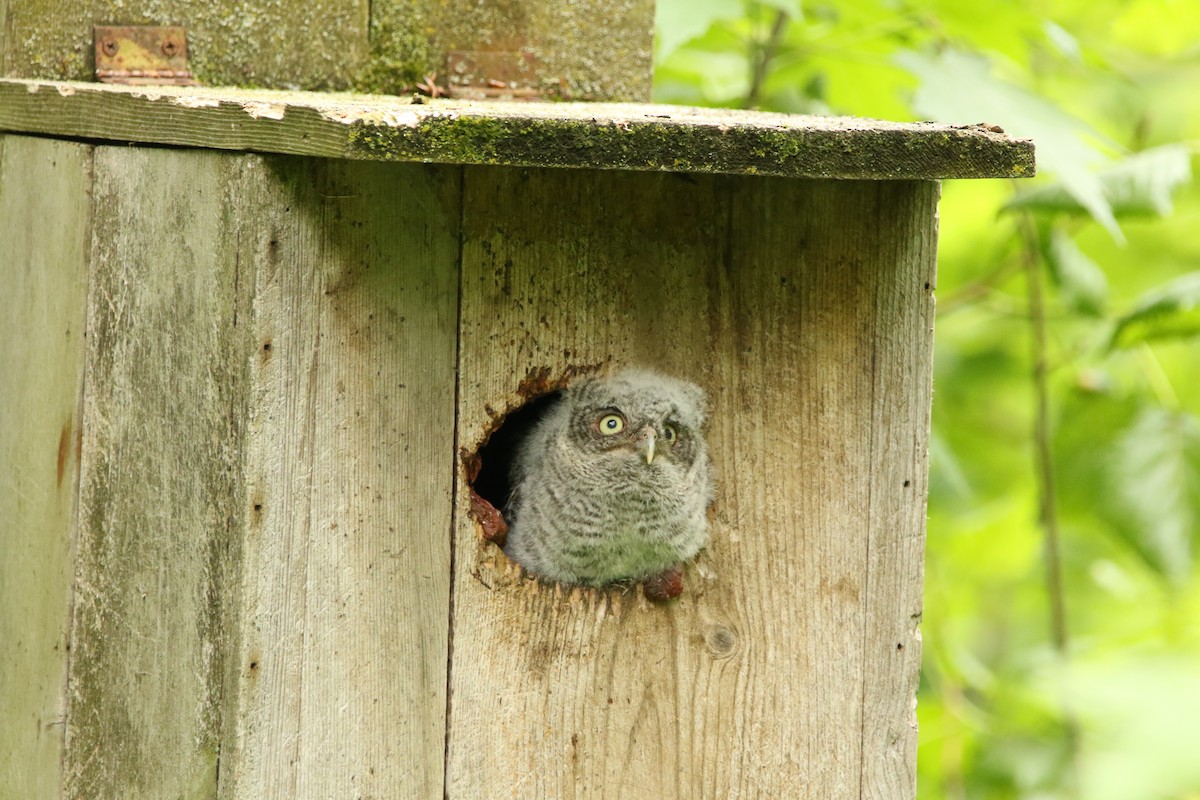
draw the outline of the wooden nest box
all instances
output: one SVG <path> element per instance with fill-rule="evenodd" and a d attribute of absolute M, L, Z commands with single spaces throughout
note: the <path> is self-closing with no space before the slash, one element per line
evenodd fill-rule
<path fill-rule="evenodd" d="M 0 786 L 14 798 L 913 798 L 939 179 L 1030 176 L 1033 146 L 986 128 L 578 102 L 577 97 L 643 99 L 649 90 L 650 3 L 622 4 L 607 68 L 582 23 L 605 17 L 603 3 L 489 5 L 428 2 L 414 30 L 386 2 L 296 9 L 264 30 L 232 24 L 216 6 L 179 2 L 176 18 L 131 21 L 184 24 L 196 80 L 274 85 L 275 89 L 107 85 L 90 81 L 92 24 L 120 16 L 99 1 L 47 16 L 35 0 L 8 0 L 0 41 L 0 222 Z M 688 567 L 685 593 L 667 604 L 649 603 L 640 590 L 559 590 L 519 576 L 471 513 L 471 461 L 507 414 L 542 392 L 608 364 L 644 365 L 701 383 L 711 399 L 708 439 L 718 477 L 710 546 Z M 451 98 L 406 98 L 279 89 L 371 87 L 391 64 L 414 73 L 465 63 Z M 572 102 L 460 99 L 501 83 L 512 97 L 574 98 Z M 486 77 L 505 58 L 515 73 Z"/>

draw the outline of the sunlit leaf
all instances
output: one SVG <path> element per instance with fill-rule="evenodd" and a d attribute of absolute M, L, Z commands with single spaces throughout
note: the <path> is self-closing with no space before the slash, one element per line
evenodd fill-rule
<path fill-rule="evenodd" d="M 1075 61 L 1082 61 L 1082 50 L 1076 37 L 1061 26 L 1050 20 L 1046 20 L 1043 24 L 1043 30 L 1047 38 L 1061 54 Z"/>
<path fill-rule="evenodd" d="M 1069 235 L 1057 228 L 1052 231 L 1044 253 L 1054 278 L 1066 303 L 1077 310 L 1090 315 L 1100 315 L 1104 310 L 1108 293 L 1107 279 L 1100 267 L 1081 251 Z"/>
<path fill-rule="evenodd" d="M 1191 181 L 1191 153 L 1187 145 L 1173 144 L 1144 151 L 1123 160 L 1101 174 L 1115 211 L 1120 214 L 1146 213 L 1167 216 L 1173 212 L 1172 195 L 1176 188 Z"/>
<path fill-rule="evenodd" d="M 1073 705 L 1088 722 L 1089 733 L 1085 747 L 1089 757 L 1083 760 L 1082 797 L 1092 800 L 1155 800 L 1162 798 L 1193 800 L 1200 785 L 1200 762 L 1195 757 L 1195 745 L 1200 735 L 1200 671 L 1195 656 L 1183 655 L 1141 654 L 1134 656 L 1127 652 L 1101 660 L 1093 658 L 1072 668 L 1071 680 L 1065 684 Z M 1050 674 L 1039 681 L 1049 695 L 1065 685 Z"/>
<path fill-rule="evenodd" d="M 1111 22 L 1111 37 L 1115 42 L 1161 56 L 1169 56 L 1186 52 L 1194 47 L 1200 34 L 1200 7 L 1195 3 L 1178 0 L 1133 0 L 1123 4 L 1124 8 Z"/>
<path fill-rule="evenodd" d="M 677 50 L 664 66 L 662 73 L 673 78 L 684 80 L 699 90 L 705 105 L 719 105 L 733 104 L 745 97 L 750 85 L 750 70 L 744 53 L 732 52 L 706 52 L 688 47 Z"/>
<path fill-rule="evenodd" d="M 1039 170 L 1056 176 L 1067 193 L 1119 241 L 1124 241 L 1096 168 L 1105 162 L 1105 158 L 1092 143 L 1097 135 L 1085 124 L 1044 99 L 992 76 L 986 59 L 947 49 L 937 57 L 906 50 L 896 56 L 896 62 L 914 74 L 921 82 L 913 103 L 919 112 L 933 119 L 946 122 L 967 123 L 984 121 L 1000 125 L 1012 135 L 1031 138 L 1035 141 Z"/>
<path fill-rule="evenodd" d="M 1152 554 L 1155 566 L 1175 582 L 1183 582 L 1191 572 L 1192 537 L 1200 520 L 1200 420 L 1184 412 L 1152 407 L 1142 411 L 1132 426 L 1118 440 L 1112 470 L 1118 497 L 1137 524 L 1137 534 L 1143 546 Z"/>
<path fill-rule="evenodd" d="M 658 0 L 656 7 L 655 29 L 656 33 L 655 49 L 657 59 L 661 60 L 667 58 L 683 44 L 705 32 L 715 21 L 742 17 L 743 11 L 742 0 Z"/>
<path fill-rule="evenodd" d="M 930 444 L 931 480 L 937 486 L 930 491 L 944 489 L 961 498 L 969 498 L 973 492 L 959 459 L 946 439 L 936 429 L 931 432 Z"/>
<path fill-rule="evenodd" d="M 1167 216 L 1173 211 L 1172 194 L 1177 188 L 1191 181 L 1191 155 L 1188 147 L 1181 144 L 1171 144 L 1138 153 L 1114 164 L 1097 174 L 1114 213 L 1121 216 L 1148 215 Z M 1023 192 L 1006 205 L 1006 209 L 1029 208 L 1040 210 L 1088 213 L 1088 209 L 1061 182 Z"/>
<path fill-rule="evenodd" d="M 957 0 L 916 0 L 915 4 L 928 6 L 936 15 L 938 27 L 944 29 L 947 39 L 980 52 L 999 55 L 1018 62 L 1029 57 L 1031 42 L 1040 38 L 1044 18 L 1037 4 L 1005 2 L 1005 0 L 987 0 L 972 2 Z"/>
<path fill-rule="evenodd" d="M 758 0 L 762 5 L 767 6 L 786 13 L 793 19 L 800 19 L 802 15 L 802 4 L 801 0 Z"/>
<path fill-rule="evenodd" d="M 1110 343 L 1111 348 L 1125 348 L 1150 340 L 1200 335 L 1200 271 L 1186 274 L 1147 294 L 1138 302 L 1133 310 L 1117 320 Z"/>

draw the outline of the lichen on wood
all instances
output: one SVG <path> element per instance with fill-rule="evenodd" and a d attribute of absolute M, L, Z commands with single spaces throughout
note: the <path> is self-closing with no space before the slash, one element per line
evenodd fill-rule
<path fill-rule="evenodd" d="M 210 3 L 203 0 L 142 0 L 136 4 L 113 0 L 89 0 L 67 4 L 46 0 L 8 0 L 7 36 L 1 54 L 4 75 L 55 79 L 92 80 L 93 24 L 146 25 L 184 25 L 187 30 L 191 71 L 204 83 L 328 89 L 349 87 L 354 72 L 366 56 L 368 1 L 304 0 L 303 4 L 280 0 L 253 3 Z"/>
<path fill-rule="evenodd" d="M 983 125 L 947 125 L 638 104 L 481 102 L 360 95 L 180 87 L 137 87 L 76 83 L 0 80 L 0 130 L 85 138 L 386 161 L 712 173 L 871 180 L 1020 177 L 1034 175 L 1034 145 Z"/>
<path fill-rule="evenodd" d="M 92 26 L 98 24 L 145 25 L 182 25 L 187 27 L 191 70 L 202 83 L 287 89 L 401 92 L 427 75 L 444 71 L 449 50 L 532 51 L 547 90 L 578 99 L 646 100 L 651 91 L 653 0 L 581 0 L 533 3 L 510 0 L 358 0 L 345 4 L 334 0 L 278 0 L 214 4 L 196 0 L 144 0 L 134 5 L 117 0 L 95 0 L 66 4 L 43 0 L 4 0 L 0 12 L 0 76 L 58 80 L 92 79 Z"/>

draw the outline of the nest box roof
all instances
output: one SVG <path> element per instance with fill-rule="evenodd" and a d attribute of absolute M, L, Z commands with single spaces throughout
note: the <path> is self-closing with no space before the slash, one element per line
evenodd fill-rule
<path fill-rule="evenodd" d="M 0 79 L 0 130 L 75 138 L 385 161 L 711 173 L 870 180 L 1030 177 L 1035 170 L 1033 142 L 1008 136 L 995 126 L 889 122 L 876 120 L 638 104 L 475 101 L 204 87 L 144 86 Z"/>

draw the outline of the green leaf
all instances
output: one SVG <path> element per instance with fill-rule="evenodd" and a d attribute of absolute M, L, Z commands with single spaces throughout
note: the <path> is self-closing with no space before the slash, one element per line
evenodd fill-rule
<path fill-rule="evenodd" d="M 1061 26 L 1051 20 L 1044 20 L 1043 25 L 1043 31 L 1048 41 L 1064 56 L 1072 61 L 1079 62 L 1083 61 L 1082 49 L 1077 38 Z"/>
<path fill-rule="evenodd" d="M 1176 188 L 1191 182 L 1191 150 L 1184 144 L 1171 144 L 1140 152 L 1125 159 L 1101 173 L 1113 207 L 1117 214 L 1152 214 L 1168 217 L 1173 211 L 1172 194 Z"/>
<path fill-rule="evenodd" d="M 931 464 L 930 481 L 934 486 L 930 492 L 935 492 L 944 489 L 959 499 L 970 499 L 974 493 L 957 455 L 950 444 L 938 429 L 932 429 L 929 447 Z"/>
<path fill-rule="evenodd" d="M 802 18 L 802 4 L 801 0 L 758 0 L 762 5 L 767 6 L 786 13 L 793 19 L 798 20 Z"/>
<path fill-rule="evenodd" d="M 1200 334 L 1200 271 L 1185 274 L 1144 295 L 1132 311 L 1117 320 L 1110 342 L 1110 349 L 1127 348 L 1140 343 L 1160 339 L 1183 337 Z"/>
<path fill-rule="evenodd" d="M 947 49 L 936 57 L 910 51 L 899 53 L 895 61 L 919 79 L 920 86 L 914 99 L 914 106 L 920 113 L 939 121 L 963 123 L 984 121 L 999 124 L 1012 135 L 1034 138 L 1039 169 L 1057 175 L 1060 184 L 1070 197 L 1096 219 L 1117 241 L 1125 242 L 1102 184 L 1094 169 L 1106 159 L 1091 142 L 1098 137 L 1091 128 L 1044 99 L 992 76 L 988 62 L 982 58 Z"/>
<path fill-rule="evenodd" d="M 655 38 L 656 59 L 661 61 L 669 56 L 685 43 L 707 31 L 712 24 L 723 19 L 736 19 L 743 16 L 742 0 L 659 0 L 656 7 Z"/>
<path fill-rule="evenodd" d="M 1102 269 L 1077 247 L 1072 238 L 1060 229 L 1055 227 L 1044 250 L 1044 255 L 1065 302 L 1077 311 L 1094 316 L 1102 315 L 1107 300 L 1108 290 L 1107 279 Z"/>
<path fill-rule="evenodd" d="M 1114 653 L 1083 656 L 1072 666 L 1069 681 L 1062 681 L 1062 675 L 1049 670 L 1035 679 L 1037 685 L 1052 698 L 1065 688 L 1073 706 L 1088 721 L 1087 757 L 1082 763 L 1080 796 L 1093 800 L 1151 800 L 1196 798 L 1195 789 L 1200 786 L 1200 764 L 1194 754 L 1200 716 L 1200 690 L 1197 659 L 1192 653 L 1165 653 L 1125 646 Z"/>
<path fill-rule="evenodd" d="M 707 52 L 688 47 L 677 50 L 659 73 L 662 78 L 671 77 L 676 78 L 698 89 L 705 105 L 724 105 L 735 103 L 745 97 L 749 90 L 750 80 L 750 69 L 743 52 Z"/>
<path fill-rule="evenodd" d="M 1152 407 L 1141 412 L 1133 424 L 1117 441 L 1113 475 L 1119 499 L 1136 523 L 1136 534 L 1141 545 L 1151 554 L 1154 565 L 1173 581 L 1183 583 L 1191 572 L 1192 535 L 1200 521 L 1200 420 L 1188 413 Z"/>
<path fill-rule="evenodd" d="M 1180 144 L 1171 144 L 1144 151 L 1124 159 L 1097 174 L 1114 213 L 1120 216 L 1148 215 L 1167 216 L 1173 212 L 1172 194 L 1177 188 L 1191 181 L 1191 155 L 1188 146 Z M 1089 210 L 1074 197 L 1064 184 L 1057 183 L 1023 192 L 1006 205 L 1005 209 L 1029 208 L 1034 210 L 1084 213 Z"/>

